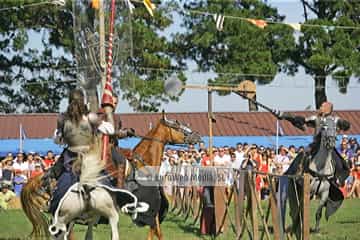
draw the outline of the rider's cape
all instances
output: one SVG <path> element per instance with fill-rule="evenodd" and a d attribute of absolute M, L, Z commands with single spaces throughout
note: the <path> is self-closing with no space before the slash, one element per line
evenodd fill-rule
<path fill-rule="evenodd" d="M 125 188 L 131 192 L 137 197 L 139 202 L 144 202 L 150 205 L 148 211 L 142 213 L 138 213 L 137 218 L 133 220 L 136 225 L 141 226 L 150 225 L 148 226 L 155 227 L 156 225 L 155 218 L 159 213 L 159 219 L 160 223 L 163 221 L 167 213 L 169 206 L 169 204 L 162 187 L 158 186 L 155 184 L 151 186 L 142 184 L 138 182 L 135 176 L 135 171 L 132 169 L 130 174 L 125 181 Z"/>

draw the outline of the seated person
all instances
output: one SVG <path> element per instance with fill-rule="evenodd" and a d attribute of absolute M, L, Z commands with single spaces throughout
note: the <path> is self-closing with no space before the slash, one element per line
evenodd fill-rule
<path fill-rule="evenodd" d="M 5 181 L 3 181 L 1 185 L 0 200 L 0 209 L 8 209 L 9 202 L 14 198 L 16 197 L 15 193 L 11 190 L 11 182 Z"/>

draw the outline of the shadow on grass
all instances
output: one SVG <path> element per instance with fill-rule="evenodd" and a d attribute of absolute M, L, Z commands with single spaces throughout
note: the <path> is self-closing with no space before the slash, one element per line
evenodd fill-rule
<path fill-rule="evenodd" d="M 201 235 L 200 232 L 200 227 L 198 224 L 194 225 L 193 225 L 191 220 L 194 220 L 190 218 L 189 219 L 188 221 L 184 221 L 183 217 L 181 216 L 176 216 L 170 213 L 168 217 L 167 216 L 167 220 L 172 222 L 173 224 L 177 225 L 178 228 L 187 233 L 192 234 L 198 239 L 203 239 L 205 240 L 212 239 L 212 237 L 208 235 Z"/>

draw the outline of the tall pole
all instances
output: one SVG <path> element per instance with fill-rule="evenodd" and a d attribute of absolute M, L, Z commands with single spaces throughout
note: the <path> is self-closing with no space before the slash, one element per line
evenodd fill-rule
<path fill-rule="evenodd" d="M 103 90 L 105 86 L 106 80 L 106 63 L 105 44 L 105 28 L 104 9 L 104 4 L 103 0 L 100 0 L 99 3 L 99 37 L 100 57 L 100 64 L 102 72 L 101 75 L 101 89 Z"/>
<path fill-rule="evenodd" d="M 23 143 L 22 128 L 22 124 L 20 124 L 19 129 L 19 152 L 22 153 L 23 151 Z"/>
<path fill-rule="evenodd" d="M 208 117 L 209 135 L 209 157 L 212 164 L 212 165 L 214 164 L 213 159 L 213 126 L 212 122 L 213 120 L 212 103 L 212 92 L 210 89 L 208 92 Z"/>
<path fill-rule="evenodd" d="M 276 125 L 276 155 L 278 155 L 279 143 L 279 121 L 277 118 Z"/>
<path fill-rule="evenodd" d="M 111 11 L 109 29 L 108 51 L 108 55 L 106 82 L 103 90 L 102 97 L 102 102 L 101 104 L 104 109 L 106 115 L 107 121 L 111 123 L 114 127 L 113 110 L 113 101 L 111 77 L 112 69 L 112 65 L 113 61 L 112 57 L 113 37 L 114 26 L 115 10 L 115 0 L 112 0 L 111 5 Z M 109 136 L 104 134 L 103 136 L 102 159 L 102 160 L 106 161 L 107 159 L 108 148 L 109 142 Z"/>

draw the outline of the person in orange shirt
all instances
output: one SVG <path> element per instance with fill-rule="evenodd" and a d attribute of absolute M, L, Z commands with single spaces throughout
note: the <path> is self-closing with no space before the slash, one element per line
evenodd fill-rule
<path fill-rule="evenodd" d="M 30 179 L 31 178 L 33 178 L 42 174 L 43 174 L 43 171 L 40 164 L 38 163 L 36 163 L 33 171 L 31 171 Z"/>
<path fill-rule="evenodd" d="M 359 154 L 355 160 L 354 164 L 354 168 L 352 171 L 351 175 L 353 176 L 354 180 L 352 187 L 348 195 L 350 198 L 355 192 L 355 196 L 358 198 L 360 198 L 360 156 Z"/>
<path fill-rule="evenodd" d="M 44 160 L 43 161 L 45 169 L 46 170 L 50 168 L 55 163 L 54 156 L 53 152 L 52 151 L 48 151 L 46 156 Z"/>

